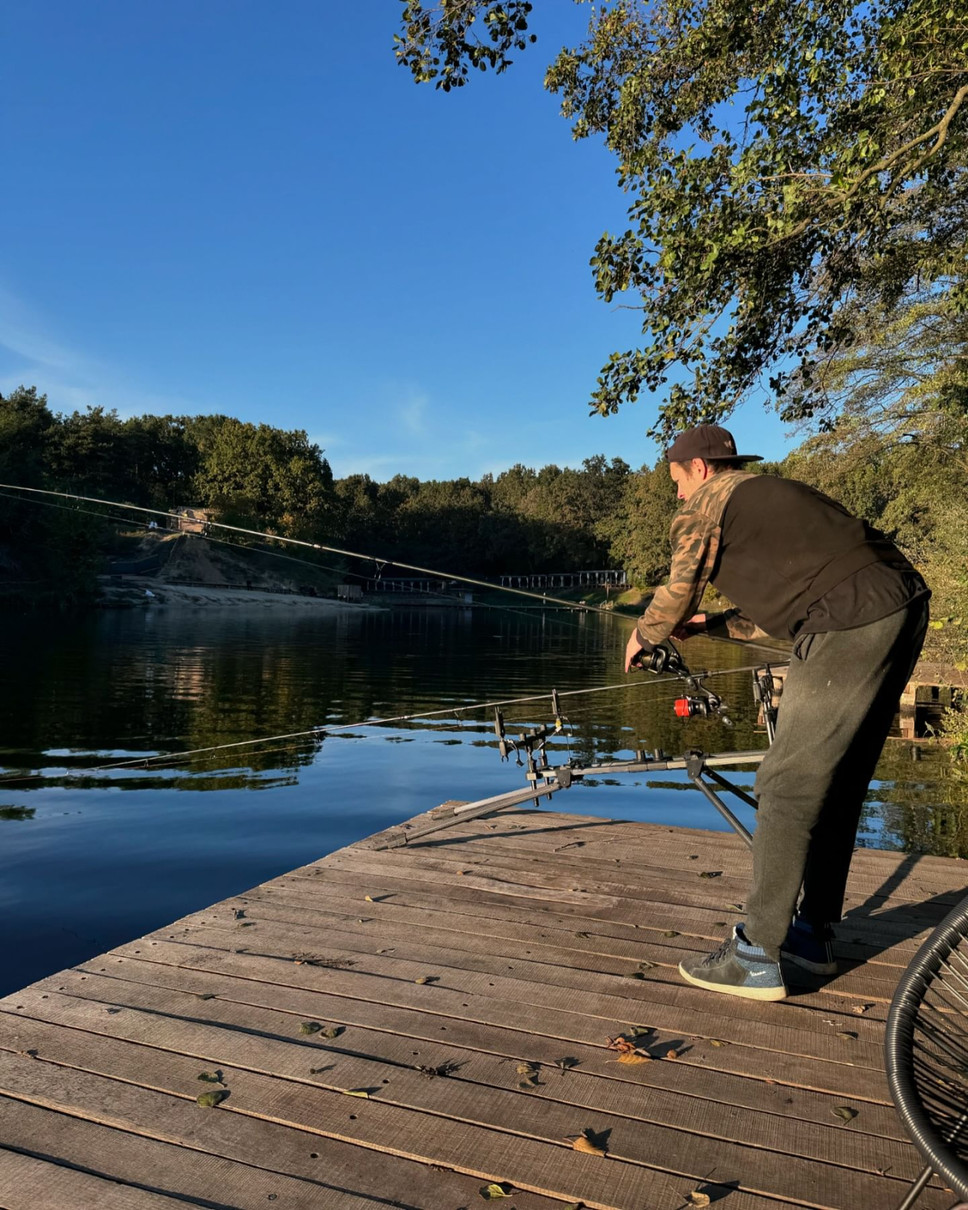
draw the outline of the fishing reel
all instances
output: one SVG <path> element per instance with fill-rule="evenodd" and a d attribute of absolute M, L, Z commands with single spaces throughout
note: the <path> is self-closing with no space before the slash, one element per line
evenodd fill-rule
<path fill-rule="evenodd" d="M 650 653 L 642 652 L 631 662 L 633 667 L 659 674 L 665 673 L 676 676 L 683 680 L 689 692 L 674 701 L 674 711 L 677 717 L 685 719 L 719 716 L 725 725 L 732 726 L 731 721 L 724 712 L 724 704 L 721 697 L 702 684 L 703 675 L 692 673 L 685 664 L 679 652 L 673 647 L 659 644 Z"/>
<path fill-rule="evenodd" d="M 703 697 L 691 696 L 686 696 L 676 699 L 674 703 L 674 711 L 677 717 L 684 719 L 713 716 L 722 712 L 722 700 L 716 695 L 705 689 L 707 696 Z M 729 725 L 729 719 L 723 714 L 723 721 Z"/>
<path fill-rule="evenodd" d="M 679 653 L 673 648 L 662 645 L 657 645 L 649 652 L 642 651 L 630 662 L 630 668 L 651 672 L 657 674 L 667 673 L 691 679 L 691 675 L 685 665 Z"/>

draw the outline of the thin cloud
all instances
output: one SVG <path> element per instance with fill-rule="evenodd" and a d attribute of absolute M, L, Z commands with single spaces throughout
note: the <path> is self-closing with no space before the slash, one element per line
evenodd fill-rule
<path fill-rule="evenodd" d="M 123 416 L 172 413 L 183 414 L 207 410 L 186 399 L 146 391 L 130 381 L 122 370 L 73 349 L 50 334 L 48 326 L 37 312 L 10 291 L 0 285 L 0 350 L 9 355 L 0 357 L 0 393 L 7 394 L 21 385 L 34 386 L 47 397 L 53 410 L 65 412 L 99 406 L 116 410 Z"/>

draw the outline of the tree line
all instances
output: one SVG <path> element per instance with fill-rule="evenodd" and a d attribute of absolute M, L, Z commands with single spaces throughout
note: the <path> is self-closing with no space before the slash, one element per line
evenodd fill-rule
<path fill-rule="evenodd" d="M 578 469 L 548 465 L 537 470 L 518 464 L 495 476 L 424 481 L 400 474 L 380 484 L 363 473 L 336 479 L 326 458 L 305 432 L 243 422 L 225 415 L 186 417 L 144 415 L 126 419 L 97 407 L 65 415 L 55 414 L 34 387 L 23 387 L 0 399 L 0 482 L 66 492 L 166 511 L 184 505 L 213 509 L 227 523 L 457 574 L 484 576 L 623 567 L 632 583 L 646 589 L 662 581 L 669 569 L 669 527 L 678 502 L 664 461 L 634 469 L 620 458 L 588 457 Z M 962 401 L 948 405 L 921 391 L 921 417 L 896 402 L 874 406 L 864 390 L 851 385 L 851 367 L 844 368 L 839 417 L 777 464 L 764 464 L 762 471 L 800 479 L 821 489 L 895 539 L 925 573 L 935 593 L 936 646 L 948 644 L 951 658 L 964 659 L 968 615 L 968 505 L 964 490 L 968 425 Z M 122 510 L 93 509 L 112 517 L 92 516 L 65 500 L 50 508 L 0 493 L 0 582 L 24 586 L 22 597 L 72 599 L 93 593 Z M 362 575 L 368 565 L 347 561 L 341 570 Z"/>

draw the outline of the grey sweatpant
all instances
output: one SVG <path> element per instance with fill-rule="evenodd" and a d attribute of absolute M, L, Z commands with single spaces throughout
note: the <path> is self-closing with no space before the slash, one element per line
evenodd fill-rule
<path fill-rule="evenodd" d="M 901 694 L 921 651 L 928 620 L 928 599 L 919 599 L 900 611 L 874 623 L 848 630 L 802 635 L 795 643 L 779 709 L 775 740 L 762 763 L 754 785 L 759 805 L 753 847 L 753 882 L 747 905 L 746 935 L 776 959 L 802 892 L 798 912 L 813 924 L 829 924 L 841 919 L 847 877 L 863 802 Z"/>

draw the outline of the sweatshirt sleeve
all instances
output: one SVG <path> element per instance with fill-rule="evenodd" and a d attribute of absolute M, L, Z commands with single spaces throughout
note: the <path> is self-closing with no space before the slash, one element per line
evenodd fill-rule
<path fill-rule="evenodd" d="M 648 608 L 638 621 L 637 626 L 640 637 L 650 644 L 664 642 L 678 625 L 696 612 L 716 563 L 720 544 L 720 526 L 714 519 L 698 509 L 685 509 L 674 520 L 671 527 L 672 564 L 668 582 L 657 590 Z"/>

